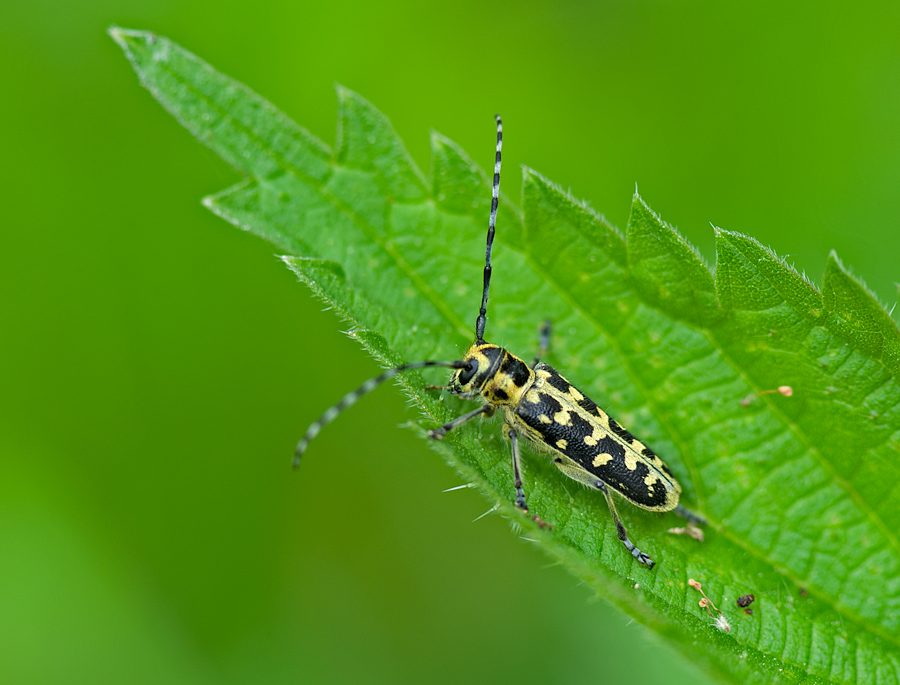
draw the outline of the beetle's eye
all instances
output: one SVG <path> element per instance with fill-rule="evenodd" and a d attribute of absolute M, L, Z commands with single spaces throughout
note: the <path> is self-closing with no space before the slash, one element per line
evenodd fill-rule
<path fill-rule="evenodd" d="M 458 382 L 463 385 L 465 385 L 469 383 L 478 369 L 478 363 L 475 361 L 470 361 L 469 366 L 461 370 L 458 378 Z"/>

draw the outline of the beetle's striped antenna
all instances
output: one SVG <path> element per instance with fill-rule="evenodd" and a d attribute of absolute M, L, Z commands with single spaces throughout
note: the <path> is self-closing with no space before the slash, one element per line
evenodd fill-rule
<path fill-rule="evenodd" d="M 497 129 L 497 140 L 492 189 L 492 197 L 486 248 L 486 258 L 484 270 L 482 302 L 476 322 L 476 343 L 484 343 L 484 334 L 491 273 L 491 254 L 496 224 L 496 219 L 499 201 L 499 193 L 501 162 L 502 138 L 502 122 L 499 113 L 496 117 Z"/>
<path fill-rule="evenodd" d="M 406 370 L 429 367 L 447 367 L 457 369 L 470 368 L 471 362 L 459 360 L 451 361 L 433 361 L 429 360 L 409 363 L 386 370 L 380 375 L 368 380 L 355 390 L 347 394 L 337 403 L 325 411 L 320 418 L 310 425 L 302 439 L 298 442 L 293 459 L 293 467 L 298 468 L 302 456 L 309 444 L 325 426 L 332 422 L 339 414 L 350 407 L 367 394 L 386 381 Z"/>

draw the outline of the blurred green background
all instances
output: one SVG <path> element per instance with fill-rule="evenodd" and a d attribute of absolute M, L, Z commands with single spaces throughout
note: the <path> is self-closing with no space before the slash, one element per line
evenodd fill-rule
<path fill-rule="evenodd" d="M 32 2 L 0 8 L 2 195 L 0 334 L 0 683 L 201 683 L 634 682 L 704 682 L 691 665 L 519 539 L 498 515 L 471 522 L 490 506 L 472 491 L 440 492 L 461 482 L 427 447 L 396 426 L 408 416 L 397 389 L 384 388 L 323 434 L 297 475 L 288 468 L 294 442 L 321 410 L 377 369 L 274 255 L 275 249 L 203 210 L 199 199 L 240 179 L 184 130 L 141 87 L 118 47 L 104 33 L 110 23 L 165 34 L 266 97 L 329 144 L 335 139 L 335 80 L 361 93 L 389 115 L 418 163 L 427 170 L 430 127 L 457 141 L 486 168 L 493 159 L 492 113 L 505 115 L 505 190 L 517 198 L 521 163 L 547 174 L 623 227 L 635 181 L 646 200 L 714 260 L 710 223 L 755 235 L 818 280 L 831 247 L 889 304 L 895 302 L 900 246 L 900 5 L 880 3 L 567 2 L 232 2 Z"/>

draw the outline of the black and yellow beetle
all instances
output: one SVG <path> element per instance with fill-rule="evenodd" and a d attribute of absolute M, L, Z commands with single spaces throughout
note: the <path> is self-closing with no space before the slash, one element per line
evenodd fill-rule
<path fill-rule="evenodd" d="M 340 413 L 381 384 L 405 370 L 437 366 L 455 369 L 446 390 L 463 398 L 484 401 L 480 407 L 429 432 L 432 438 L 440 439 L 449 431 L 481 415 L 492 416 L 499 408 L 504 414 L 503 434 L 511 443 L 517 507 L 528 512 L 521 476 L 520 437 L 552 455 L 554 463 L 567 476 L 604 494 L 616 526 L 618 538 L 640 563 L 653 567 L 653 560 L 631 542 L 615 507 L 611 489 L 640 508 L 660 512 L 674 511 L 696 522 L 703 520 L 679 506 L 681 486 L 661 459 L 540 358 L 548 347 L 550 332 L 549 321 L 541 329 L 541 352 L 530 366 L 504 348 L 485 342 L 484 332 L 491 273 L 491 255 L 498 207 L 502 141 L 502 121 L 497 115 L 497 141 L 481 305 L 476 322 L 476 340 L 461 360 L 412 362 L 390 369 L 368 381 L 327 410 L 308 430 L 297 446 L 294 458 L 295 467 L 312 439 Z M 547 525 L 539 517 L 533 516 L 542 527 Z"/>

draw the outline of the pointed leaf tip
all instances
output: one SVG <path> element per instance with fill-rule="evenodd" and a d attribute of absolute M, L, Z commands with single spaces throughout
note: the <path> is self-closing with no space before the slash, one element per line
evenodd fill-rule
<path fill-rule="evenodd" d="M 170 48 L 180 49 L 166 38 L 151 31 L 128 29 L 116 26 L 112 26 L 107 29 L 107 33 L 123 50 L 126 56 L 132 63 L 145 85 L 152 87 L 145 81 L 145 77 L 139 66 L 144 61 L 154 64 L 166 62 L 170 56 Z"/>
<path fill-rule="evenodd" d="M 486 175 L 465 153 L 457 144 L 437 132 L 432 131 L 431 136 L 433 195 L 438 205 L 452 212 L 460 214 L 487 215 L 490 205 L 489 183 Z"/>
<path fill-rule="evenodd" d="M 432 182 L 432 196 L 440 208 L 455 214 L 469 216 L 486 228 L 491 206 L 491 180 L 478 164 L 455 142 L 435 130 L 430 133 L 432 160 L 431 174 Z M 501 190 L 497 223 L 497 241 L 523 251 L 522 234 L 522 221 L 517 209 L 510 201 L 506 192 Z"/>
<path fill-rule="evenodd" d="M 146 31 L 127 29 L 112 24 L 107 30 L 107 34 L 118 44 L 123 48 L 127 48 L 129 43 L 136 42 L 143 39 L 143 42 L 150 42 L 156 35 Z"/>
<path fill-rule="evenodd" d="M 703 326 L 712 325 L 724 315 L 718 303 L 712 274 L 699 254 L 676 230 L 665 222 L 635 193 L 627 228 L 627 253 L 629 272 L 640 292 L 653 304 L 674 314 L 680 319 Z"/>
<path fill-rule="evenodd" d="M 718 295 L 723 308 L 744 311 L 759 311 L 777 306 L 784 302 L 810 321 L 815 321 L 822 311 L 822 298 L 817 289 L 770 249 L 764 246 L 753 238 L 739 233 L 716 228 L 717 263 L 715 276 Z"/>
<path fill-rule="evenodd" d="M 244 85 L 229 78 L 190 52 L 166 38 L 151 32 L 113 28 L 109 33 L 123 49 L 144 87 L 195 136 L 243 174 L 256 178 L 275 181 L 285 176 L 309 178 L 322 183 L 330 174 L 328 148 L 266 100 Z"/>
<path fill-rule="evenodd" d="M 379 188 L 384 195 L 396 201 L 413 201 L 423 199 L 428 195 L 425 181 L 387 117 L 361 96 L 340 84 L 336 84 L 339 114 L 338 135 L 338 160 L 345 165 L 367 171 L 374 171 Z"/>
<path fill-rule="evenodd" d="M 292 255 L 279 255 L 278 258 L 282 260 L 290 269 L 299 275 L 302 273 L 305 277 L 309 277 L 314 274 L 319 275 L 326 275 L 334 278 L 340 281 L 346 281 L 346 274 L 344 268 L 337 262 L 330 260 L 300 257 Z"/>
<path fill-rule="evenodd" d="M 526 217 L 526 235 L 534 244 L 532 251 L 534 257 L 545 264 L 552 260 L 551 254 L 563 251 L 568 252 L 577 271 L 585 275 L 596 272 L 604 262 L 610 261 L 620 267 L 624 267 L 627 259 L 625 243 L 620 233 L 606 219 L 558 185 L 533 169 L 523 166 L 523 201 Z M 586 253 L 577 247 L 585 241 L 590 248 Z M 602 251 L 603 259 L 598 263 L 594 250 Z M 559 244 L 554 251 L 549 243 L 553 241 Z M 539 244 L 544 247 L 535 248 Z"/>
<path fill-rule="evenodd" d="M 900 372 L 900 331 L 873 293 L 844 267 L 835 251 L 829 253 L 823 280 L 823 296 L 828 324 L 840 335 L 874 358 L 879 359 L 894 373 Z"/>

